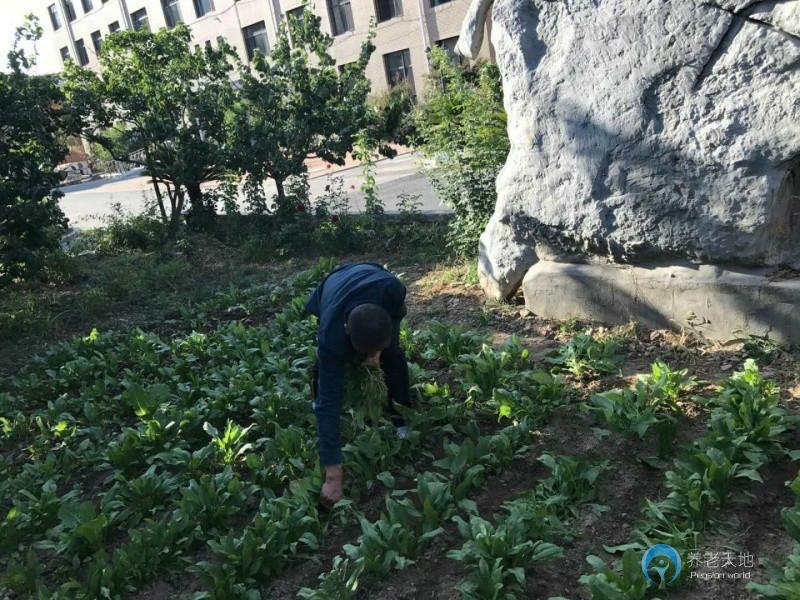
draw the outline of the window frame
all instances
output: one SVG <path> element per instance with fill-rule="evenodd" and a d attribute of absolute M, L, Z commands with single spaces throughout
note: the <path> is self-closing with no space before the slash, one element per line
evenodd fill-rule
<path fill-rule="evenodd" d="M 99 57 L 99 55 L 101 48 L 102 38 L 102 34 L 99 29 L 94 31 L 90 33 L 90 38 L 92 41 L 92 45 L 96 53 Z"/>
<path fill-rule="evenodd" d="M 355 31 L 351 0 L 326 0 L 326 5 L 328 9 L 330 24 L 331 22 L 331 32 L 334 37 Z M 343 17 L 346 22 L 340 30 L 336 16 Z"/>
<path fill-rule="evenodd" d="M 289 16 L 293 16 L 302 22 L 303 15 L 305 14 L 305 5 L 300 5 L 300 6 L 290 9 L 285 12 L 286 21 L 289 22 Z M 295 13 L 299 13 L 299 17 L 297 17 Z"/>
<path fill-rule="evenodd" d="M 146 31 L 151 31 L 149 20 L 149 16 L 147 12 L 146 7 L 143 7 L 131 13 L 130 14 L 132 27 L 134 31 L 141 31 L 142 29 L 141 23 L 144 22 L 146 26 Z M 144 14 L 144 19 L 137 19 L 136 15 Z"/>
<path fill-rule="evenodd" d="M 95 9 L 93 5 L 92 0 L 79 0 L 81 1 L 81 5 L 84 12 L 85 15 Z M 88 9 L 87 7 L 88 4 Z"/>
<path fill-rule="evenodd" d="M 48 13 L 52 27 L 54 32 L 58 30 L 63 26 L 60 13 L 56 4 L 52 4 L 48 6 Z"/>
<path fill-rule="evenodd" d="M 114 21 L 108 24 L 109 35 L 110 34 L 115 33 L 115 32 L 120 31 L 121 27 L 119 21 Z M 111 27 L 114 26 L 113 28 Z"/>
<path fill-rule="evenodd" d="M 67 46 L 66 46 L 59 48 L 59 52 L 62 60 L 62 64 L 66 64 L 67 61 L 71 61 L 73 60 L 71 55 Z"/>
<path fill-rule="evenodd" d="M 384 23 L 403 16 L 402 0 L 373 0 L 376 24 Z M 392 15 L 381 19 L 380 12 L 381 1 L 382 2 L 390 3 L 394 11 Z"/>
<path fill-rule="evenodd" d="M 453 1 L 451 0 L 430 0 L 430 7 L 433 8 L 447 4 L 451 3 Z"/>
<path fill-rule="evenodd" d="M 195 14 L 198 19 L 204 17 L 210 13 L 215 11 L 215 5 L 213 0 L 193 0 L 193 4 L 195 12 Z"/>
<path fill-rule="evenodd" d="M 357 64 L 357 61 L 350 61 L 350 62 L 338 64 L 336 65 L 337 71 L 340 76 L 344 74 L 347 69 Z"/>
<path fill-rule="evenodd" d="M 291 31 L 290 24 L 292 18 L 302 23 L 304 19 L 305 9 L 305 5 L 301 5 L 292 9 L 288 10 L 284 13 L 287 31 L 289 35 L 289 39 L 292 44 L 295 42 L 291 39 Z"/>
<path fill-rule="evenodd" d="M 438 40 L 434 42 L 435 45 L 445 51 L 453 63 L 454 64 L 460 66 L 464 66 L 467 62 L 465 58 L 455 52 L 455 46 L 458 42 L 459 36 L 451 36 L 451 37 Z M 450 48 L 444 44 L 452 41 L 452 48 Z"/>
<path fill-rule="evenodd" d="M 384 69 L 389 89 L 405 81 L 414 89 L 413 72 L 413 67 L 411 63 L 410 48 L 400 50 L 383 54 L 384 65 Z M 389 64 L 390 58 L 399 55 L 403 61 L 403 79 L 397 80 L 391 76 L 396 70 L 390 71 Z"/>
<path fill-rule="evenodd" d="M 64 0 L 64 9 L 65 7 L 67 21 L 71 23 L 75 21 L 77 17 L 74 6 L 71 0 Z"/>
<path fill-rule="evenodd" d="M 266 22 L 262 20 L 263 21 L 258 21 L 242 28 L 242 34 L 244 41 L 246 53 L 250 62 L 254 59 L 256 50 L 260 50 L 265 57 L 269 56 L 270 50 L 267 32 Z M 253 45 L 251 44 L 251 40 L 260 39 L 262 38 L 262 31 L 265 49 L 260 48 L 257 44 Z M 250 35 L 251 32 L 255 30 L 255 28 L 260 26 L 261 28 L 256 35 Z"/>
<path fill-rule="evenodd" d="M 78 64 L 82 67 L 86 66 L 90 63 L 88 52 L 83 38 L 75 39 L 75 46 L 77 54 Z"/>
<path fill-rule="evenodd" d="M 179 0 L 161 0 L 161 6 L 167 28 L 172 28 L 179 24 L 184 22 Z"/>

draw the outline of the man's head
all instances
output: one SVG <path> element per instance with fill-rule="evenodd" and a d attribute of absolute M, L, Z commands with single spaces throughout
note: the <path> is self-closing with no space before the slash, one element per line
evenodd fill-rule
<path fill-rule="evenodd" d="M 377 362 L 381 352 L 390 344 L 392 332 L 392 321 L 390 316 L 384 308 L 375 304 L 362 304 L 357 306 L 350 312 L 345 326 L 352 345 L 357 352 L 367 358 L 367 362 Z"/>

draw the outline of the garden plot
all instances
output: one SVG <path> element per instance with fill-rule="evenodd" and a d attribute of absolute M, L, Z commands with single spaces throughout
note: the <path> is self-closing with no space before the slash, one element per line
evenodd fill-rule
<path fill-rule="evenodd" d="M 304 298 L 332 264 L 324 262 L 265 289 L 231 292 L 195 309 L 196 332 L 161 337 L 142 331 L 98 332 L 53 346 L 3 382 L 0 391 L 0 515 L 0 589 L 11 598 L 383 598 L 703 598 L 705 582 L 689 581 L 686 570 L 667 591 L 649 588 L 639 565 L 643 552 L 654 543 L 671 543 L 688 563 L 690 551 L 729 541 L 754 547 L 774 565 L 755 569 L 750 592 L 742 581 L 715 583 L 713 597 L 798 597 L 798 561 L 790 540 L 799 539 L 794 491 L 782 483 L 794 477 L 793 450 L 798 447 L 793 407 L 772 379 L 788 387 L 792 355 L 781 355 L 769 370 L 725 352 L 723 360 L 734 368 L 719 369 L 719 354 L 702 345 L 672 345 L 666 336 L 638 336 L 634 329 L 601 332 L 571 322 L 560 327 L 521 316 L 510 307 L 479 308 L 470 292 L 446 282 L 434 297 L 412 282 L 409 313 L 417 318 L 400 336 L 409 358 L 416 409 L 406 415 L 413 435 L 401 441 L 382 417 L 380 386 L 366 373 L 355 372 L 343 424 L 348 499 L 327 513 L 317 506 L 320 478 L 309 380 L 317 324 L 302 312 Z M 270 316 L 261 325 L 232 320 L 202 330 L 203 315 L 228 306 L 231 297 Z M 775 516 L 773 527 L 741 535 L 765 513 Z"/>

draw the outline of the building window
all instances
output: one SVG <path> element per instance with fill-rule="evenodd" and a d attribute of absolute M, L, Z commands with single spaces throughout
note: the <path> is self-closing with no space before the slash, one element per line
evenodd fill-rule
<path fill-rule="evenodd" d="M 376 18 L 378 23 L 389 20 L 402 15 L 402 9 L 401 0 L 375 0 L 376 14 Z"/>
<path fill-rule="evenodd" d="M 197 18 L 199 18 L 214 10 L 213 0 L 194 0 L 194 6 Z"/>
<path fill-rule="evenodd" d="M 69 50 L 67 47 L 64 47 L 60 48 L 60 53 L 62 61 L 62 62 L 66 64 L 66 62 L 71 60 L 71 56 L 70 55 Z"/>
<path fill-rule="evenodd" d="M 118 21 L 111 22 L 108 27 L 109 33 L 113 33 L 120 30 L 120 26 Z"/>
<path fill-rule="evenodd" d="M 356 65 L 355 61 L 351 62 L 350 62 L 337 65 L 337 69 L 339 74 L 341 75 L 345 74 L 345 72 L 352 68 Z"/>
<path fill-rule="evenodd" d="M 101 47 L 102 36 L 100 31 L 98 30 L 91 33 L 91 37 L 93 48 L 94 46 L 95 53 L 99 55 Z"/>
<path fill-rule="evenodd" d="M 179 0 L 162 0 L 162 6 L 167 26 L 171 28 L 175 26 L 179 23 L 183 22 L 181 11 L 180 12 Z"/>
<path fill-rule="evenodd" d="M 336 36 L 349 31 L 353 31 L 354 27 L 350 0 L 327 0 L 328 7 L 332 28 L 332 34 Z"/>
<path fill-rule="evenodd" d="M 452 0 L 431 0 L 430 3 L 431 7 L 434 7 L 449 3 Z"/>
<path fill-rule="evenodd" d="M 48 7 L 48 12 L 51 23 L 54 31 L 59 29 L 62 25 L 59 12 L 54 4 Z"/>
<path fill-rule="evenodd" d="M 259 50 L 265 57 L 269 53 L 266 27 L 264 21 L 259 22 L 242 29 L 248 57 L 251 61 L 254 57 L 255 50 Z"/>
<path fill-rule="evenodd" d="M 150 31 L 148 16 L 145 7 L 134 12 L 130 15 L 132 23 L 133 29 L 137 31 L 142 30 Z"/>
<path fill-rule="evenodd" d="M 92 0 L 81 0 L 81 2 L 83 9 L 84 13 L 86 13 L 90 12 L 93 8 Z"/>
<path fill-rule="evenodd" d="M 455 47 L 458 41 L 458 36 L 444 39 L 435 42 L 436 45 L 444 50 L 454 65 L 463 65 L 465 62 L 465 58 L 455 52 Z"/>
<path fill-rule="evenodd" d="M 75 43 L 77 54 L 78 61 L 81 66 L 86 66 L 89 62 L 89 58 L 87 50 L 84 43 L 83 39 L 77 39 Z"/>
<path fill-rule="evenodd" d="M 71 0 L 64 0 L 64 5 L 67 19 L 70 23 L 76 19 L 76 15 L 74 7 Z"/>
<path fill-rule="evenodd" d="M 293 45 L 295 43 L 291 38 L 291 23 L 294 22 L 301 24 L 303 24 L 305 7 L 301 6 L 290 10 L 286 12 L 286 23 L 290 41 Z"/>
<path fill-rule="evenodd" d="M 408 49 L 401 51 L 390 53 L 384 55 L 384 60 L 388 85 L 392 87 L 398 84 L 406 81 L 413 85 L 412 70 L 410 59 L 410 54 Z"/>
<path fill-rule="evenodd" d="M 290 19 L 295 19 L 301 22 L 303 21 L 303 17 L 305 8 L 304 6 L 299 6 L 286 12 L 287 21 L 292 20 Z"/>

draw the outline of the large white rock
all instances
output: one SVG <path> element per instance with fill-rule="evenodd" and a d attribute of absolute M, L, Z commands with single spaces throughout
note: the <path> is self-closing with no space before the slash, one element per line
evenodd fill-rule
<path fill-rule="evenodd" d="M 590 257 L 625 262 L 687 258 L 699 262 L 760 266 L 781 265 L 800 268 L 800 1 L 707 0 L 496 0 L 492 8 L 492 40 L 502 75 L 511 151 L 497 182 L 498 204 L 480 243 L 480 271 L 485 290 L 493 296 L 507 296 L 517 288 L 528 268 L 539 259 L 580 260 Z M 480 17 L 488 0 L 475 0 L 458 47 L 468 55 L 482 32 Z"/>

